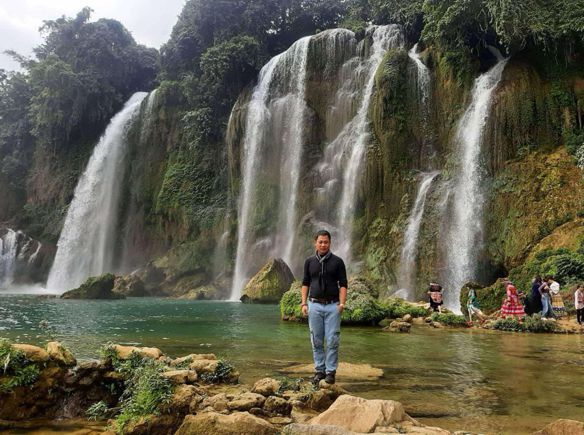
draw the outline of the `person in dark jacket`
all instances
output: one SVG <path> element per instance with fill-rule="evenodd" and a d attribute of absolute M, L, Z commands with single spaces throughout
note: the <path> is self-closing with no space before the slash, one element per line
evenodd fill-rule
<path fill-rule="evenodd" d="M 541 312 L 543 308 L 541 298 L 541 294 L 539 289 L 542 284 L 542 279 L 540 275 L 537 275 L 533 281 L 531 289 L 531 293 L 527 301 L 525 309 L 526 314 L 531 315 Z"/>
<path fill-rule="evenodd" d="M 331 241 L 331 234 L 325 230 L 319 230 L 315 236 L 315 255 L 306 259 L 304 266 L 304 275 L 302 283 L 302 312 L 304 316 L 308 315 L 309 325 L 313 355 L 315 366 L 315 375 L 313 381 L 316 385 L 323 379 L 330 384 L 334 384 L 338 362 L 338 352 L 340 340 L 340 333 L 341 315 L 345 305 L 348 284 L 346 270 L 343 260 L 330 251 Z"/>

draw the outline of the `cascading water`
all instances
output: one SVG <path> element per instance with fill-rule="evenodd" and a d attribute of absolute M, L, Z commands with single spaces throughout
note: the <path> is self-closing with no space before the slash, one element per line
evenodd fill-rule
<path fill-rule="evenodd" d="M 17 238 L 18 234 L 15 230 L 7 229 L 5 234 L 0 239 L 0 288 L 5 289 L 13 283 L 17 257 L 18 243 Z"/>
<path fill-rule="evenodd" d="M 138 110 L 147 93 L 139 92 L 131 97 L 120 112 L 113 117 L 104 134 L 95 148 L 86 168 L 77 185 L 73 199 L 69 207 L 58 243 L 58 247 L 54 262 L 49 275 L 47 286 L 49 290 L 61 292 L 77 287 L 87 278 L 111 270 L 114 251 L 114 237 L 117 224 L 120 187 L 125 168 L 126 139 L 125 134 L 129 123 Z"/>
<path fill-rule="evenodd" d="M 413 60 L 416 66 L 417 70 L 417 85 L 420 93 L 420 97 L 422 108 L 427 108 L 429 100 L 430 94 L 430 74 L 428 69 L 425 64 L 421 60 L 419 55 L 417 52 L 417 48 L 418 44 L 416 43 L 408 53 L 409 58 Z"/>
<path fill-rule="evenodd" d="M 433 172 L 423 174 L 420 183 L 415 202 L 409 217 L 404 237 L 404 241 L 400 259 L 398 285 L 400 289 L 400 296 L 411 300 L 415 295 L 414 281 L 416 270 L 416 261 L 418 242 L 420 229 L 425 207 L 427 195 L 434 180 L 439 173 L 437 170 Z"/>
<path fill-rule="evenodd" d="M 489 114 L 492 102 L 492 94 L 499 82 L 507 60 L 500 60 L 496 65 L 475 80 L 470 104 L 459 122 L 456 135 L 460 164 L 453 189 L 452 207 L 447 236 L 447 275 L 444 280 L 445 284 L 445 307 L 460 313 L 460 291 L 465 282 L 474 278 L 476 272 L 478 255 L 482 246 L 482 235 L 483 221 L 482 212 L 485 199 L 482 184 L 484 173 L 480 160 L 483 131 Z"/>
<path fill-rule="evenodd" d="M 261 70 L 258 83 L 253 92 L 247 111 L 245 135 L 243 146 L 243 185 L 241 191 L 238 219 L 238 237 L 234 277 L 232 287 L 231 300 L 239 300 L 241 289 L 256 265 L 252 265 L 250 260 L 255 250 L 266 256 L 266 251 L 271 251 L 271 246 L 284 246 L 283 252 L 269 252 L 273 255 L 283 256 L 288 262 L 294 245 L 296 218 L 296 206 L 303 142 L 303 127 L 305 115 L 305 103 L 304 99 L 306 68 L 306 61 L 310 37 L 306 37 L 296 42 L 285 52 L 271 59 Z M 259 154 L 266 151 L 280 152 L 279 164 L 280 176 L 279 188 L 278 225 L 275 244 L 267 237 L 263 238 L 264 243 L 257 242 L 253 231 L 254 221 L 254 205 L 257 200 L 266 200 L 258 197 L 259 175 L 260 167 L 271 164 Z"/>
<path fill-rule="evenodd" d="M 369 56 L 361 66 L 356 70 L 355 75 L 363 77 L 365 86 L 360 91 L 361 99 L 357 113 L 329 145 L 325 151 L 324 160 L 319 166 L 324 183 L 322 187 L 321 195 L 328 199 L 329 204 L 335 203 L 335 198 L 332 194 L 342 179 L 341 195 L 337 202 L 336 227 L 340 241 L 336 246 L 336 252 L 344 258 L 347 264 L 351 263 L 352 226 L 355 213 L 357 187 L 361 179 L 360 174 L 363 160 L 370 136 L 369 131 L 369 120 L 367 116 L 374 85 L 375 74 L 387 50 L 391 48 L 403 46 L 403 34 L 401 28 L 395 25 L 387 26 L 372 26 L 367 31 L 372 37 L 372 43 Z"/>

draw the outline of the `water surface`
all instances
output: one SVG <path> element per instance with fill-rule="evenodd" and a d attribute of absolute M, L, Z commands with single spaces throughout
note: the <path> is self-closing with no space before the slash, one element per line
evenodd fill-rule
<path fill-rule="evenodd" d="M 578 335 L 535 335 L 463 330 L 433 330 L 420 325 L 409 334 L 393 334 L 382 332 L 380 328 L 346 327 L 342 329 L 340 359 L 352 363 L 368 363 L 383 369 L 385 375 L 378 381 L 345 385 L 349 391 L 366 398 L 394 399 L 404 403 L 408 412 L 422 422 L 450 429 L 463 429 L 486 433 L 529 433 L 558 418 L 584 419 L 584 338 Z M 78 358 L 95 358 L 106 341 L 159 348 L 172 357 L 199 352 L 212 352 L 233 362 L 242 374 L 241 382 L 250 383 L 264 376 L 279 376 L 282 368 L 295 363 L 312 363 L 307 325 L 281 321 L 276 305 L 245 305 L 241 303 L 189 301 L 149 298 L 133 298 L 115 301 L 84 301 L 45 299 L 30 295 L 4 296 L 0 296 L 0 336 L 24 343 L 43 344 L 51 340 L 59 340 L 69 347 Z"/>

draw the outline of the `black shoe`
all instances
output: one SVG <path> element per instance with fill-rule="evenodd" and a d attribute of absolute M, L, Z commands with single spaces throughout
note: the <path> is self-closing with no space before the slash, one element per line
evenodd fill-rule
<path fill-rule="evenodd" d="M 326 376 L 324 372 L 316 372 L 313 378 L 313 384 L 316 386 L 318 386 L 319 382 L 323 379 L 325 379 L 327 375 Z"/>
<path fill-rule="evenodd" d="M 324 378 L 326 383 L 329 384 L 335 384 L 335 378 L 336 372 L 329 372 L 331 373 L 327 373 L 325 378 Z"/>

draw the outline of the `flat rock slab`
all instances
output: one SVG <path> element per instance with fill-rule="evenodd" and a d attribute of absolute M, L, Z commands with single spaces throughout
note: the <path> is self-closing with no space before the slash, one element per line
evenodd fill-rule
<path fill-rule="evenodd" d="M 356 364 L 341 362 L 338 367 L 336 376 L 338 380 L 344 381 L 347 380 L 356 380 L 369 381 L 378 379 L 383 376 L 383 370 L 379 368 L 375 368 L 369 364 Z M 281 369 L 281 371 L 288 374 L 303 375 L 312 375 L 314 372 L 314 364 L 300 364 Z"/>
<path fill-rule="evenodd" d="M 566 419 L 560 419 L 551 423 L 546 426 L 541 430 L 533 433 L 533 435 L 584 435 L 584 422 Z"/>

